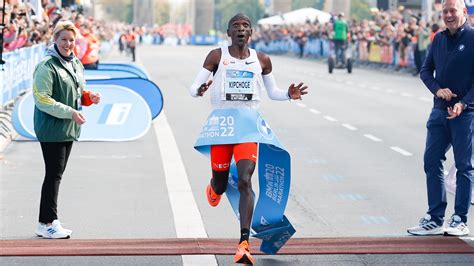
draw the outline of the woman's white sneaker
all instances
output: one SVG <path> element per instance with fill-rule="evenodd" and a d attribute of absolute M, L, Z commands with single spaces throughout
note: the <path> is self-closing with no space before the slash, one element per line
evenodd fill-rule
<path fill-rule="evenodd" d="M 51 226 L 46 226 L 48 225 L 39 222 L 34 233 L 38 236 L 51 239 L 65 239 L 70 238 L 71 234 L 72 234 L 72 230 L 66 229 L 62 227 L 60 221 L 58 220 L 54 220 Z"/>
<path fill-rule="evenodd" d="M 47 225 L 39 222 L 38 223 L 36 227 L 35 232 L 35 233 L 38 237 L 42 237 L 43 236 L 47 226 L 45 226 Z"/>

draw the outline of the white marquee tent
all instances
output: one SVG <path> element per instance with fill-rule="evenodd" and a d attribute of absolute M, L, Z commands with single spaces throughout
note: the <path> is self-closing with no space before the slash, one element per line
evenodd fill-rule
<path fill-rule="evenodd" d="M 303 8 L 301 9 L 295 10 L 281 15 L 277 15 L 265 18 L 258 21 L 258 25 L 277 25 L 304 24 L 307 20 L 314 22 L 317 18 L 320 23 L 325 23 L 330 20 L 331 15 L 330 14 L 317 9 L 311 8 Z"/>

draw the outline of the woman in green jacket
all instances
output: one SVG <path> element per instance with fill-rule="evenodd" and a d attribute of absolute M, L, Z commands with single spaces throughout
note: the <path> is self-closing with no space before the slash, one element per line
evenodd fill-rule
<path fill-rule="evenodd" d="M 57 23 L 53 33 L 54 43 L 46 51 L 46 57 L 36 66 L 33 76 L 34 80 L 33 93 L 35 102 L 34 121 L 34 127 L 37 138 L 40 142 L 45 166 L 45 175 L 42 187 L 39 217 L 39 222 L 35 231 L 36 235 L 46 238 L 57 239 L 70 238 L 72 231 L 62 227 L 57 215 L 57 201 L 60 182 L 69 157 L 73 142 L 80 137 L 80 126 L 87 121 L 81 111 L 83 105 L 97 104 L 100 100 L 100 94 L 91 92 L 85 91 L 84 68 L 79 59 L 74 56 L 74 49 L 78 30 L 71 21 L 62 21 Z"/>

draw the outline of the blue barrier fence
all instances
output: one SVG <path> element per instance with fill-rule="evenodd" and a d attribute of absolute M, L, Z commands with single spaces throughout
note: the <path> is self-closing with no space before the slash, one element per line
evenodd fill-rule
<path fill-rule="evenodd" d="M 45 45 L 36 45 L 34 46 L 20 49 L 16 51 L 3 54 L 3 58 L 5 62 L 3 69 L 0 73 L 0 109 L 3 109 L 5 105 L 10 102 L 23 92 L 32 87 L 32 74 L 37 63 L 44 57 L 45 49 Z"/>
<path fill-rule="evenodd" d="M 294 40 L 289 37 L 288 38 L 266 42 L 262 40 L 259 41 L 254 44 L 254 48 L 258 51 L 270 54 L 294 54 L 307 57 L 322 58 L 327 58 L 329 55 L 334 53 L 333 45 L 330 40 L 323 38 L 317 38 L 308 40 L 302 47 Z M 350 43 L 348 47 L 348 51 L 350 55 L 355 61 L 389 65 L 396 67 L 415 68 L 414 49 L 414 44 L 410 44 L 405 50 L 406 57 L 404 60 L 406 61 L 403 66 L 399 62 L 399 52 L 392 45 L 388 46 L 382 46 L 375 42 L 371 43 L 369 48 L 368 46 L 362 47 L 363 44 L 356 41 L 355 43 Z M 366 60 L 359 57 L 359 53 L 362 48 L 366 50 L 368 57 Z"/>
<path fill-rule="evenodd" d="M 217 36 L 213 35 L 192 35 L 191 37 L 190 44 L 195 45 L 214 45 L 218 43 L 219 42 L 219 38 Z"/>
<path fill-rule="evenodd" d="M 299 54 L 301 51 L 299 44 L 291 38 L 286 38 L 288 39 L 276 40 L 268 42 L 260 41 L 256 43 L 255 48 L 257 50 L 265 53 L 276 54 L 283 54 L 290 53 Z M 309 55 L 319 57 L 328 57 L 330 50 L 330 42 L 325 39 L 311 39 L 304 45 L 303 50 L 303 55 Z"/>

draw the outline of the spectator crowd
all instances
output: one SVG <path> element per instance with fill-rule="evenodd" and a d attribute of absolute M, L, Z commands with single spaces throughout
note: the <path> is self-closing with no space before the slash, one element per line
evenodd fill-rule
<path fill-rule="evenodd" d="M 371 19 L 358 20 L 352 19 L 347 21 L 349 28 L 347 46 L 354 60 L 360 63 L 372 62 L 390 65 L 397 69 L 414 69 L 413 74 L 418 74 L 430 44 L 436 33 L 445 29 L 439 12 L 427 21 L 423 19 L 421 15 L 408 9 L 399 8 L 398 10 L 381 11 L 373 10 Z M 252 45 L 255 49 L 270 53 L 282 53 L 293 52 L 302 57 L 308 56 L 327 57 L 333 49 L 331 41 L 334 35 L 333 26 L 337 16 L 333 16 L 327 23 L 321 23 L 317 20 L 313 21 L 308 20 L 304 25 L 259 25 L 253 36 Z M 470 16 L 470 22 L 474 25 L 474 17 Z"/>
<path fill-rule="evenodd" d="M 46 45 L 51 43 L 52 30 L 58 21 L 65 20 L 72 21 L 80 31 L 81 35 L 77 38 L 76 53 L 78 57 L 87 68 L 95 68 L 99 60 L 100 43 L 113 40 L 117 43 L 121 52 L 131 55 L 134 62 L 136 45 L 142 43 L 155 44 L 172 44 L 177 45 L 187 43 L 192 33 L 190 25 L 180 25 L 169 23 L 163 25 L 143 26 L 134 26 L 122 23 L 109 23 L 89 17 L 85 17 L 82 13 L 79 6 L 73 6 L 62 8 L 48 0 L 41 0 L 41 10 L 36 10 L 27 2 L 16 0 L 6 0 L 5 9 L 5 14 L 2 14 L 4 26 L 3 31 L 3 53 L 42 43 Z M 400 9 L 384 11 L 373 10 L 371 19 L 358 20 L 354 19 L 348 20 L 348 40 L 346 46 L 354 60 L 359 63 L 379 63 L 399 69 L 408 69 L 417 75 L 420 69 L 428 48 L 435 34 L 445 28 L 439 12 L 427 21 L 423 19 L 421 15 L 408 9 Z M 306 23 L 301 25 L 257 25 L 252 38 L 251 47 L 264 52 L 276 54 L 292 52 L 301 57 L 316 57 L 325 58 L 334 50 L 332 40 L 334 36 L 333 24 L 337 18 L 335 14 L 327 23 L 321 23 L 317 20 L 312 21 L 308 19 Z M 470 16 L 470 22 L 474 25 L 474 16 Z"/>
<path fill-rule="evenodd" d="M 77 38 L 76 54 L 86 67 L 96 68 L 99 57 L 100 41 L 111 40 L 113 36 L 113 28 L 106 25 L 105 21 L 100 21 L 96 20 L 91 17 L 86 17 L 80 12 L 80 8 L 74 5 L 66 8 L 62 8 L 47 0 L 41 1 L 41 10 L 35 10 L 29 3 L 16 0 L 5 0 L 5 10 L 2 16 L 4 26 L 3 33 L 3 52 L 7 52 L 14 51 L 21 48 L 28 47 L 38 44 L 42 44 L 49 45 L 52 41 L 52 32 L 55 25 L 62 20 L 68 20 L 74 23 L 82 35 Z"/>

